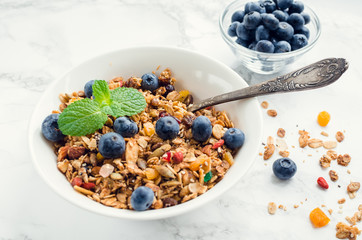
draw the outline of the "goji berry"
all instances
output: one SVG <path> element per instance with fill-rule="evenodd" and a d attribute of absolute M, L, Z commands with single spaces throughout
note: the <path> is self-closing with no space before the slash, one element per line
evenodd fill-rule
<path fill-rule="evenodd" d="M 73 178 L 73 180 L 71 182 L 72 187 L 73 186 L 78 185 L 76 186 L 80 186 L 84 183 L 83 182 L 82 178 L 78 177 L 77 177 Z"/>
<path fill-rule="evenodd" d="M 183 153 L 181 152 L 178 152 L 174 153 L 172 160 L 173 160 L 173 163 L 178 164 L 182 162 L 183 160 Z"/>
<path fill-rule="evenodd" d="M 95 186 L 95 184 L 90 182 L 86 183 L 84 183 L 80 186 L 88 190 L 93 189 Z"/>
<path fill-rule="evenodd" d="M 317 180 L 318 185 L 323 188 L 326 189 L 330 188 L 329 187 L 328 183 L 327 182 L 323 177 L 319 177 Z"/>
<path fill-rule="evenodd" d="M 220 147 L 224 144 L 224 140 L 222 139 L 219 140 L 219 141 L 215 143 L 212 147 L 212 149 L 216 149 Z"/>
<path fill-rule="evenodd" d="M 167 162 L 170 162 L 171 158 L 171 152 L 167 152 L 163 155 L 162 159 Z"/>

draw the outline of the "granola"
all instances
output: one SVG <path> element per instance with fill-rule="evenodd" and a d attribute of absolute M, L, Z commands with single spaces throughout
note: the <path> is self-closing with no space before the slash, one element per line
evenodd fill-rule
<path fill-rule="evenodd" d="M 156 209 L 174 206 L 193 199 L 209 190 L 222 179 L 234 161 L 233 157 L 236 152 L 229 149 L 224 145 L 215 148 L 211 147 L 221 139 L 226 129 L 234 126 L 225 111 L 218 111 L 213 108 L 203 109 L 194 113 L 187 111 L 188 105 L 192 104 L 192 96 L 187 90 L 166 92 L 165 85 L 176 83 L 170 70 L 166 69 L 160 74 L 159 79 L 161 86 L 153 93 L 141 89 L 141 78 L 133 77 L 126 80 L 118 77 L 108 82 L 109 88 L 113 89 L 122 86 L 135 88 L 145 96 L 147 106 L 143 112 L 130 117 L 137 124 L 139 131 L 133 138 L 125 138 L 126 144 L 125 154 L 119 158 L 104 158 L 98 151 L 97 145 L 100 138 L 103 134 L 114 131 L 113 127 L 114 117 L 109 116 L 105 126 L 92 134 L 80 137 L 66 136 L 64 142 L 54 144 L 55 151 L 57 156 L 57 167 L 71 184 L 75 178 L 79 178 L 85 184 L 72 186 L 76 191 L 95 201 L 107 206 L 124 209 L 132 209 L 130 198 L 133 191 L 140 186 L 146 186 L 152 189 L 155 195 L 154 201 L 150 209 Z M 162 140 L 155 132 L 155 123 L 163 115 L 171 115 L 179 122 L 180 130 L 178 136 L 172 140 Z M 199 143 L 192 138 L 191 127 L 193 119 L 201 115 L 208 117 L 213 125 L 212 135 L 205 143 Z M 79 91 L 78 93 L 68 94 L 59 94 L 60 103 L 59 109 L 60 113 L 71 103 L 85 97 L 84 91 Z M 166 155 L 176 153 L 180 156 L 169 160 Z M 205 175 L 210 172 L 212 177 L 206 180 Z"/>

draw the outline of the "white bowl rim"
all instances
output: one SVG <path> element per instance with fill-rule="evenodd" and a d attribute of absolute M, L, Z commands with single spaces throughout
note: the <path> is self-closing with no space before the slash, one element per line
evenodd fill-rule
<path fill-rule="evenodd" d="M 32 146 L 33 144 L 30 126 L 34 120 L 35 111 L 40 105 L 46 94 L 42 94 L 35 107 L 31 116 L 28 126 L 28 146 L 33 164 L 35 165 L 36 170 L 50 188 L 64 199 L 70 202 L 74 205 L 94 213 L 111 217 L 133 220 L 151 220 L 162 219 L 180 215 L 202 206 L 202 205 L 210 202 L 232 187 L 240 180 L 242 176 L 238 178 L 232 178 L 226 187 L 217 192 L 212 191 L 213 188 L 196 198 L 181 204 L 172 207 L 146 211 L 139 211 L 109 208 L 122 211 L 117 212 L 115 211 L 103 211 L 99 208 L 92 208 L 81 204 L 69 197 L 63 194 L 57 185 L 49 181 L 38 162 L 36 160 L 36 154 L 34 149 Z M 98 58 L 101 58 L 119 52 L 140 49 L 150 49 L 148 48 L 163 50 L 179 51 L 205 58 L 210 61 L 213 62 L 236 77 L 240 79 L 240 82 L 246 86 L 249 86 L 238 74 L 225 64 L 220 61 L 198 52 L 191 50 L 178 47 L 153 45 L 143 45 L 141 46 L 126 47 L 114 50 L 92 57 L 87 60 L 80 63 L 71 68 L 58 78 L 51 83 L 43 93 L 47 92 L 50 89 L 70 73 L 76 69 Z M 263 122 L 262 113 L 256 97 L 254 97 L 249 99 L 254 102 L 257 107 L 256 111 L 260 120 L 260 133 L 262 133 L 263 127 Z M 246 167 L 244 175 L 245 175 L 255 161 L 257 154 L 256 150 L 249 158 L 253 158 Z M 259 134 L 257 142 L 261 143 L 262 134 Z"/>

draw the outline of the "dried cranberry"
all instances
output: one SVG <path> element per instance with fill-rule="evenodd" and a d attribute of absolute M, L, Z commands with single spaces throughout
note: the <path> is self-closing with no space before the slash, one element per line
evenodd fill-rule
<path fill-rule="evenodd" d="M 167 152 L 163 155 L 162 159 L 167 162 L 170 162 L 171 160 L 171 152 Z"/>
<path fill-rule="evenodd" d="M 178 152 L 174 153 L 174 154 L 172 159 L 174 164 L 178 164 L 182 162 L 183 160 L 183 153 L 181 152 Z"/>
<path fill-rule="evenodd" d="M 169 116 L 169 114 L 165 111 L 161 111 L 159 114 L 159 118 L 166 117 L 164 116 Z"/>
<path fill-rule="evenodd" d="M 88 190 L 95 188 L 95 184 L 94 183 L 88 182 L 89 183 L 84 183 L 80 186 Z"/>
<path fill-rule="evenodd" d="M 222 139 L 219 140 L 219 141 L 215 143 L 212 147 L 212 149 L 216 149 L 220 147 L 224 144 L 224 140 Z"/>
<path fill-rule="evenodd" d="M 330 188 L 329 187 L 328 183 L 327 182 L 323 177 L 319 177 L 317 180 L 318 185 L 323 188 L 326 189 Z"/>
<path fill-rule="evenodd" d="M 84 183 L 83 182 L 82 178 L 78 177 L 76 177 L 71 181 L 71 185 L 73 186 L 78 185 L 76 186 L 80 186 Z"/>

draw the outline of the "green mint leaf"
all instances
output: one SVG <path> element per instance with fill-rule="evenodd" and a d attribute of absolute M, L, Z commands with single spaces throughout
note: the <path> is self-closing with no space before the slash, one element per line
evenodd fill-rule
<path fill-rule="evenodd" d="M 92 133 L 101 128 L 102 128 L 108 117 L 106 113 L 102 112 L 100 105 L 97 101 L 91 100 L 87 98 L 72 103 L 66 108 L 63 111 L 60 115 L 58 121 L 58 125 L 63 134 L 67 135 L 76 136 L 83 136 Z"/>
<path fill-rule="evenodd" d="M 98 102 L 101 106 L 102 107 L 106 105 L 106 106 L 111 104 L 110 93 L 109 87 L 106 81 L 104 80 L 95 80 L 95 81 L 92 87 L 93 91 L 94 100 Z"/>
<path fill-rule="evenodd" d="M 111 101 L 110 108 L 112 109 L 113 113 L 112 115 L 115 117 L 124 116 L 131 116 L 139 113 L 143 111 L 147 105 L 146 101 L 143 95 L 137 90 L 133 88 L 120 87 L 115 89 L 111 91 Z"/>

